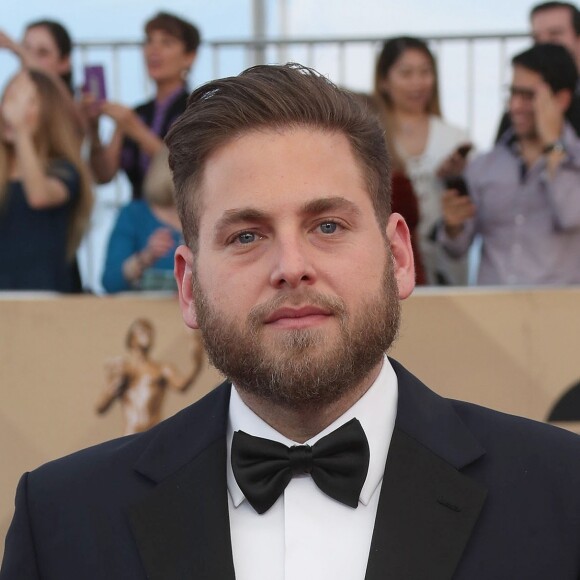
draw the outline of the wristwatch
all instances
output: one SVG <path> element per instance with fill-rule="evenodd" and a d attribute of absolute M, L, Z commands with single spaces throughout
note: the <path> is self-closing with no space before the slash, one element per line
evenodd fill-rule
<path fill-rule="evenodd" d="M 543 149 L 543 153 L 546 154 L 556 151 L 557 152 L 562 153 L 566 151 L 566 147 L 563 141 L 559 139 L 551 143 L 546 145 Z"/>

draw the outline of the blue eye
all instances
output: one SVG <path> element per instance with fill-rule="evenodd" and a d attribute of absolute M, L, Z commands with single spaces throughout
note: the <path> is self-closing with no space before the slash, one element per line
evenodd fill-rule
<path fill-rule="evenodd" d="M 256 236 L 254 233 L 250 232 L 244 232 L 240 234 L 239 234 L 237 238 L 240 243 L 243 244 L 248 244 L 256 240 Z"/>
<path fill-rule="evenodd" d="M 331 234 L 335 232 L 337 228 L 337 224 L 334 222 L 325 222 L 320 224 L 320 228 L 321 232 L 327 234 Z"/>

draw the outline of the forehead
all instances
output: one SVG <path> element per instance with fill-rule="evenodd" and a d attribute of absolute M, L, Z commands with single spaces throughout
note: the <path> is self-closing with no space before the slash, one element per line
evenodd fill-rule
<path fill-rule="evenodd" d="M 155 39 L 159 40 L 164 39 L 169 39 L 180 43 L 184 45 L 183 41 L 177 32 L 168 28 L 155 26 L 150 28 L 146 31 L 146 39 Z"/>
<path fill-rule="evenodd" d="M 305 128 L 256 131 L 244 134 L 224 144 L 210 155 L 206 162 L 199 189 L 200 201 L 200 226 L 218 219 L 226 212 L 243 207 L 252 207 L 266 212 L 281 213 L 293 211 L 314 199 L 339 196 L 372 208 L 360 163 L 354 155 L 347 137 L 341 133 Z"/>
<path fill-rule="evenodd" d="M 534 33 L 540 33 L 555 28 L 568 28 L 572 29 L 573 25 L 571 11 L 565 7 L 554 7 L 536 13 L 531 19 L 532 27 Z"/>
<path fill-rule="evenodd" d="M 431 61 L 428 55 L 424 52 L 418 49 L 414 48 L 409 48 L 404 51 L 394 63 L 394 67 L 401 66 L 431 66 Z"/>
<path fill-rule="evenodd" d="M 44 26 L 36 26 L 26 30 L 24 37 L 24 43 L 31 45 L 40 45 L 58 52 L 58 47 L 55 40 L 49 30 Z"/>
<path fill-rule="evenodd" d="M 522 86 L 535 87 L 544 80 L 542 76 L 537 72 L 531 70 L 521 66 L 513 66 L 513 79 L 512 84 L 515 86 Z"/>

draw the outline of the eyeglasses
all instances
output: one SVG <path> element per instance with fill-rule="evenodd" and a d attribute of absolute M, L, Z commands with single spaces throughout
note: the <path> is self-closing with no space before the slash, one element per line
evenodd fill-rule
<path fill-rule="evenodd" d="M 534 90 L 520 87 L 513 86 L 509 86 L 507 89 L 508 95 L 510 99 L 515 97 L 519 97 L 524 100 L 530 102 L 534 100 L 536 94 Z"/>

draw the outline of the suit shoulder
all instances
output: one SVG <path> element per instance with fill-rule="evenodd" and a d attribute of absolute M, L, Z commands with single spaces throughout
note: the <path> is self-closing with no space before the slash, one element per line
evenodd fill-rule
<path fill-rule="evenodd" d="M 452 400 L 451 403 L 459 416 L 485 446 L 496 441 L 508 446 L 517 446 L 521 452 L 527 449 L 535 454 L 546 453 L 562 456 L 569 454 L 580 458 L 580 436 L 574 433 L 553 425 L 530 419 L 505 413 L 463 401 Z"/>
<path fill-rule="evenodd" d="M 160 440 L 166 442 L 188 440 L 191 447 L 191 454 L 195 454 L 196 447 L 202 448 L 210 443 L 212 438 L 223 431 L 223 414 L 219 410 L 224 408 L 224 401 L 229 398 L 229 390 L 225 384 L 214 390 L 197 402 L 189 406 L 146 432 L 115 439 L 86 448 L 42 465 L 31 472 L 29 478 L 29 484 L 39 481 L 44 486 L 53 486 L 57 489 L 63 485 L 77 481 L 97 481 L 102 478 L 125 477 L 133 473 L 133 469 L 140 457 Z M 168 447 L 166 451 L 169 455 L 172 449 Z"/>

